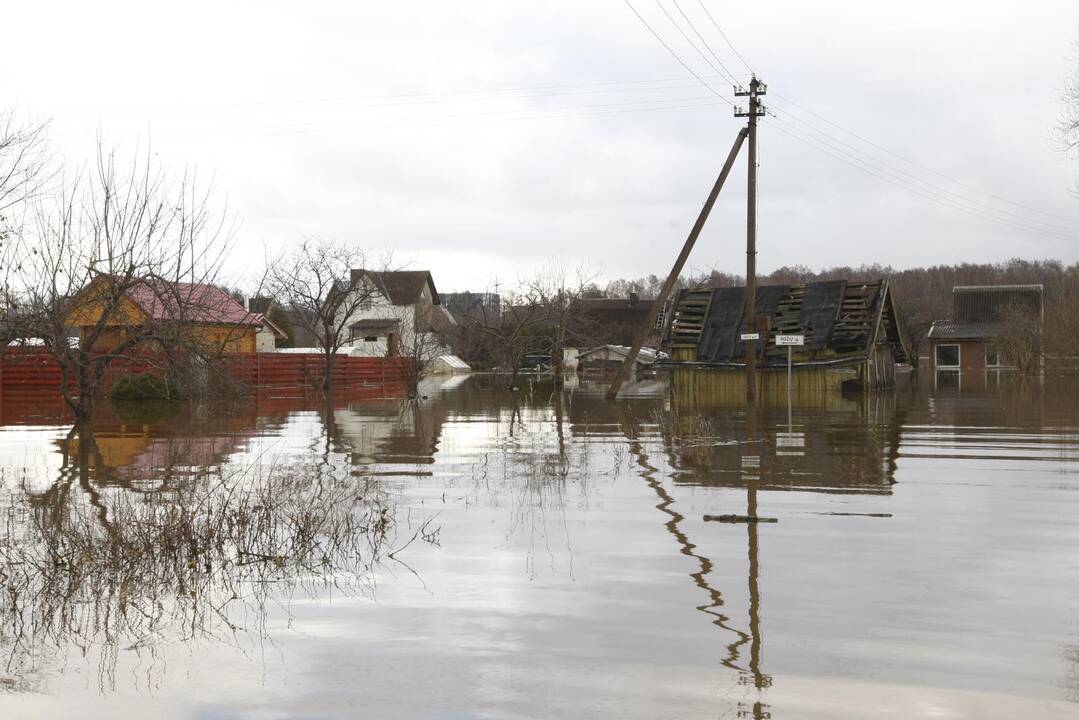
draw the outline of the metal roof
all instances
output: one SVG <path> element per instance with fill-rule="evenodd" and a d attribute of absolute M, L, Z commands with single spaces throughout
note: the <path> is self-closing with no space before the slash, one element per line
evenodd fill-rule
<path fill-rule="evenodd" d="M 1010 285 L 953 286 L 953 293 L 964 292 L 984 292 L 1007 291 L 1035 291 L 1039 292 L 1043 291 L 1043 284 L 1014 284 Z"/>
<path fill-rule="evenodd" d="M 991 338 L 996 336 L 1000 330 L 1000 325 L 996 323 L 960 322 L 947 320 L 945 321 L 935 321 L 929 331 L 928 338 L 934 340 L 948 339 L 955 340 Z"/>

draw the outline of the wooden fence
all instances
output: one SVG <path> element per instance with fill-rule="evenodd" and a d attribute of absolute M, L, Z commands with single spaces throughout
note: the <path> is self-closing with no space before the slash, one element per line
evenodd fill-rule
<path fill-rule="evenodd" d="M 284 396 L 293 396 L 321 387 L 324 375 L 324 360 L 321 355 L 310 353 L 237 353 L 221 356 L 221 362 L 234 379 L 260 394 L 272 393 Z M 404 358 L 353 357 L 338 355 L 334 360 L 331 376 L 331 387 L 335 390 L 359 393 L 367 397 L 393 397 L 407 393 L 412 360 Z M 21 394 L 37 395 L 43 390 L 51 389 L 59 393 L 63 380 L 60 368 L 45 351 L 34 348 L 7 348 L 0 355 L 0 393 L 5 398 Z M 115 359 L 108 366 L 100 388 L 105 393 L 120 377 L 154 370 L 157 365 L 151 357 Z"/>

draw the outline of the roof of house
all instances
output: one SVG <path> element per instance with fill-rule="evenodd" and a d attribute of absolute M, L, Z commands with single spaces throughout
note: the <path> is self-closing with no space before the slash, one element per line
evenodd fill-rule
<path fill-rule="evenodd" d="M 262 313 L 253 313 L 252 315 L 253 321 L 257 324 L 268 327 L 273 333 L 277 339 L 285 339 L 289 336 L 285 332 L 266 315 Z"/>
<path fill-rule="evenodd" d="M 990 323 L 1002 321 L 1007 315 L 1016 312 L 1024 316 L 1040 320 L 1042 313 L 1042 303 L 1043 287 L 1039 284 L 1018 285 L 957 286 L 953 288 L 953 311 L 951 320 L 966 323 Z"/>
<path fill-rule="evenodd" d="M 805 346 L 795 351 L 805 360 L 852 356 L 865 356 L 874 341 L 882 339 L 890 345 L 897 362 L 908 362 L 910 356 L 897 321 L 888 283 L 884 280 L 872 283 L 833 280 L 792 285 L 757 286 L 756 291 L 756 314 L 767 317 L 772 331 L 764 350 L 769 360 L 786 363 L 786 350 L 774 347 L 774 336 L 778 334 L 800 334 L 805 336 Z M 746 344 L 740 336 L 747 331 L 744 326 L 746 291 L 744 287 L 686 289 L 680 292 L 665 340 L 666 346 L 696 346 L 698 363 L 744 363 Z"/>
<path fill-rule="evenodd" d="M 213 324 L 244 325 L 255 325 L 264 322 L 248 311 L 238 302 L 221 289 L 212 285 L 157 280 L 140 283 L 130 288 L 126 294 L 152 321 L 180 320 L 190 322 Z"/>
<path fill-rule="evenodd" d="M 468 371 L 472 369 L 465 361 L 456 355 L 452 354 L 443 354 L 436 357 L 433 362 L 441 362 L 456 370 Z"/>
<path fill-rule="evenodd" d="M 364 274 L 371 279 L 382 293 L 395 305 L 413 305 L 419 300 L 425 286 L 430 288 L 430 292 L 433 304 L 440 305 L 441 301 L 436 290 L 430 271 L 425 270 L 407 271 L 385 271 L 353 270 L 353 277 L 354 281 L 357 274 Z"/>
<path fill-rule="evenodd" d="M 992 338 L 999 334 L 1001 327 L 999 323 L 960 322 L 948 320 L 934 322 L 929 331 L 927 337 L 932 340 L 966 340 Z"/>

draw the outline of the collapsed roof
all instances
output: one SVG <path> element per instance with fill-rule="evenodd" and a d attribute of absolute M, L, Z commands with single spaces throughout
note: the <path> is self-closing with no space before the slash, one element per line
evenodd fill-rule
<path fill-rule="evenodd" d="M 759 286 L 756 290 L 756 310 L 759 317 L 766 318 L 770 329 L 764 349 L 766 361 L 778 364 L 786 362 L 786 349 L 775 347 L 774 336 L 778 334 L 799 334 L 805 336 L 805 346 L 794 349 L 799 362 L 866 357 L 876 343 L 888 344 L 897 363 L 908 363 L 910 356 L 897 319 L 887 280 L 870 283 L 835 280 L 792 285 Z M 676 300 L 675 311 L 664 340 L 665 347 L 696 347 L 696 362 L 712 364 L 745 364 L 746 344 L 740 337 L 745 332 L 745 287 L 683 289 Z"/>

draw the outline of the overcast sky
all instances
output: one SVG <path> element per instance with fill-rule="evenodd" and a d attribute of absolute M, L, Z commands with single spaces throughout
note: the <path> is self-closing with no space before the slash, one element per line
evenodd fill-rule
<path fill-rule="evenodd" d="M 742 122 L 663 48 L 622 0 L 522 2 L 218 2 L 170 4 L 139 2 L 26 2 L 6 6 L 0 77 L 4 104 L 50 119 L 57 151 L 73 161 L 88 159 L 97 133 L 129 150 L 148 141 L 164 163 L 214 176 L 219 198 L 240 223 L 229 272 L 238 278 L 304 235 L 346 241 L 417 268 L 430 268 L 441 291 L 502 286 L 550 261 L 609 279 L 667 272 Z M 1060 153 L 1055 135 L 1067 73 L 1078 65 L 1079 5 L 1074 0 L 853 2 L 703 2 L 738 52 L 768 82 L 771 116 L 761 122 L 759 268 L 871 263 L 905 266 L 1027 257 L 1079 261 L 1079 200 L 1073 192 L 1079 167 Z M 748 71 L 695 0 L 630 0 L 679 57 L 725 98 L 731 90 L 660 10 L 665 8 L 707 59 L 744 79 Z M 743 156 L 690 260 L 692 270 L 744 271 L 745 160 Z M 827 154 L 795 136 L 803 134 L 826 144 Z M 892 183 L 854 167 L 865 162 Z"/>

